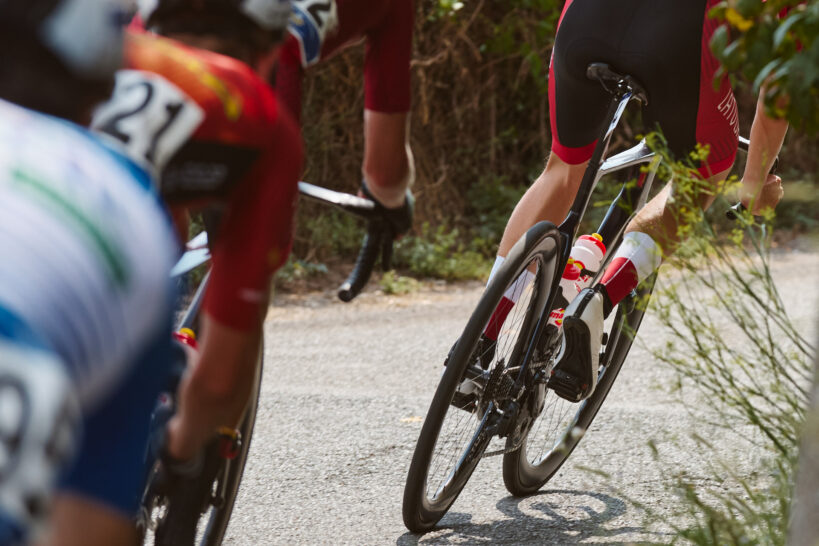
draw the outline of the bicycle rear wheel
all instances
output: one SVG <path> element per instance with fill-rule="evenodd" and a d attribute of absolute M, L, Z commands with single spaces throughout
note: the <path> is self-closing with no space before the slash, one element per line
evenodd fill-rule
<path fill-rule="evenodd" d="M 527 437 L 517 450 L 505 454 L 503 462 L 503 477 L 506 488 L 512 495 L 523 496 L 535 493 L 553 477 L 570 455 L 590 425 L 608 394 L 632 345 L 634 338 L 642 320 L 656 277 L 652 276 L 620 303 L 610 330 L 604 352 L 601 356 L 598 383 L 593 395 L 579 404 L 570 402 L 558 396 L 550 389 L 546 389 L 546 397 L 543 409 L 531 428 Z"/>
<path fill-rule="evenodd" d="M 408 474 L 403 500 L 403 519 L 408 529 L 414 532 L 423 532 L 430 529 L 444 516 L 463 489 L 493 437 L 503 424 L 503 415 L 498 406 L 515 382 L 518 367 L 529 346 L 536 325 L 546 306 L 557 277 L 557 265 L 560 248 L 560 235 L 552 224 L 543 222 L 531 228 L 514 247 L 481 298 L 464 331 L 450 354 L 445 370 L 433 398 L 419 437 Z M 525 269 L 535 273 L 534 279 L 527 288 L 516 284 L 520 296 L 505 319 L 491 359 L 485 358 L 486 366 L 483 370 L 476 364 L 484 355 L 478 354 L 484 347 L 479 342 L 486 326 L 507 290 L 514 284 Z M 467 405 L 452 405 L 454 395 L 468 368 L 479 372 L 475 380 L 478 391 L 474 400 Z"/>

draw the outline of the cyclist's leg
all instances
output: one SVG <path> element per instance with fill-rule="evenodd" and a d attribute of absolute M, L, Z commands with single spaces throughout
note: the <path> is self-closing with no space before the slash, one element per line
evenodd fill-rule
<path fill-rule="evenodd" d="M 643 3 L 636 24 L 652 17 L 646 31 L 625 33 L 621 46 L 623 70 L 633 75 L 645 85 L 650 97 L 649 106 L 644 109 L 644 120 L 649 128 L 658 125 L 665 135 L 671 152 L 679 159 L 685 159 L 698 143 L 710 145 L 710 152 L 706 164 L 700 167 L 699 174 L 704 181 L 716 183 L 725 178 L 733 163 L 736 152 L 738 123 L 735 101 L 728 80 L 724 76 L 716 90 L 713 84 L 718 64 L 707 46 L 714 31 L 720 23 L 708 17 L 713 0 L 701 4 L 662 2 Z M 580 389 L 582 396 L 588 396 L 594 388 L 604 318 L 618 302 L 659 266 L 663 252 L 672 252 L 676 247 L 679 216 L 669 187 L 655 198 L 631 225 L 598 286 L 581 292 L 567 309 L 563 326 L 565 338 L 564 351 L 555 368 L 570 383 L 581 384 L 586 377 L 592 377 L 590 388 Z M 695 196 L 703 207 L 711 201 L 710 190 Z"/>
<path fill-rule="evenodd" d="M 504 232 L 490 281 L 512 247 L 532 225 L 545 220 L 558 225 L 565 217 L 571 207 L 594 149 L 611 97 L 598 83 L 588 79 L 585 74 L 588 62 L 606 60 L 598 56 L 595 49 L 586 47 L 585 34 L 590 26 L 578 16 L 588 13 L 583 1 L 575 0 L 566 2 L 561 18 L 550 65 L 549 94 L 550 121 L 552 137 L 551 153 L 545 169 L 516 206 Z M 492 339 L 495 331 L 504 323 L 506 315 L 515 303 L 514 292 L 510 292 L 490 321 L 487 336 Z"/>
<path fill-rule="evenodd" d="M 678 227 L 685 218 L 678 209 L 692 202 L 706 209 L 714 199 L 714 189 L 728 176 L 736 157 L 738 132 L 738 115 L 736 103 L 728 78 L 723 76 L 715 89 L 714 78 L 719 65 L 707 45 L 720 22 L 708 16 L 710 1 L 701 14 L 692 8 L 683 8 L 685 24 L 666 20 L 664 27 L 672 38 L 654 47 L 657 52 L 667 59 L 660 69 L 644 75 L 652 100 L 644 116 L 650 126 L 659 125 L 667 140 L 670 151 L 679 159 L 685 159 L 698 143 L 709 146 L 709 155 L 696 172 L 703 183 L 691 189 L 674 189 L 673 182 L 645 206 L 627 227 L 626 243 L 614 257 L 602 280 L 605 291 L 607 312 L 639 283 L 659 266 L 660 258 L 672 254 L 679 243 Z M 692 194 L 683 199 L 670 199 L 675 190 Z M 654 77 L 664 77 L 674 85 L 664 85 Z M 688 29 L 684 36 L 673 37 L 673 33 Z"/>
<path fill-rule="evenodd" d="M 506 226 L 498 251 L 500 257 L 506 256 L 511 248 L 529 228 L 540 221 L 550 221 L 558 225 L 566 215 L 571 207 L 588 163 L 588 159 L 578 164 L 568 163 L 553 151 L 548 160 L 545 169 L 530 187 L 516 206 Z"/>
<path fill-rule="evenodd" d="M 366 30 L 367 42 L 365 60 L 365 108 L 364 119 L 365 149 L 363 165 L 363 175 L 371 194 L 385 207 L 397 208 L 403 205 L 407 188 L 412 181 L 414 169 L 408 136 L 408 112 L 410 108 L 410 66 L 414 13 L 413 0 L 391 0 L 378 23 Z M 341 24 L 345 25 L 346 5 L 359 2 L 340 2 L 339 13 Z"/>
<path fill-rule="evenodd" d="M 672 181 L 643 208 L 627 226 L 623 244 L 612 260 L 601 281 L 605 296 L 605 310 L 606 314 L 645 279 L 659 267 L 662 257 L 672 255 L 676 250 L 680 241 L 679 228 L 686 218 L 679 210 L 682 205 L 679 200 L 670 199 L 675 189 Z M 716 196 L 711 192 L 704 192 L 695 197 L 700 207 L 707 210 Z M 708 187 L 716 187 L 727 178 L 730 168 L 708 179 Z"/>
<path fill-rule="evenodd" d="M 160 391 L 165 384 L 171 358 L 171 326 L 169 321 L 157 331 L 153 340 L 136 360 L 130 372 L 108 398 L 84 415 L 82 440 L 77 457 L 61 480 L 55 500 L 52 521 L 52 534 L 48 543 L 58 546 L 81 545 L 133 544 L 136 539 L 134 520 L 140 501 L 145 473 L 145 455 L 149 434 L 150 419 Z"/>

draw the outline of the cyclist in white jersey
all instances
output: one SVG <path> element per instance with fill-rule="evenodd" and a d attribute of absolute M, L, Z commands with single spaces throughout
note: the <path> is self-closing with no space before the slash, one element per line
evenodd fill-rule
<path fill-rule="evenodd" d="M 154 193 L 148 175 L 124 156 L 102 144 L 76 122 L 86 121 L 94 104 L 106 96 L 121 58 L 122 4 L 117 0 L 30 0 L 26 2 L 0 2 L 0 49 L 15 53 L 0 55 L 0 544 L 23 544 L 35 539 L 45 520 L 56 484 L 48 544 L 128 544 L 135 540 L 132 518 L 138 506 L 150 414 L 171 356 L 172 291 L 169 271 L 177 251 L 167 216 Z"/>

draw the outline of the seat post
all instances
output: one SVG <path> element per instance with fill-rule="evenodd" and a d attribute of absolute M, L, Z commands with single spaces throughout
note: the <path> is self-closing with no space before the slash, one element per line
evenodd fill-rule
<path fill-rule="evenodd" d="M 622 116 L 628 103 L 634 97 L 634 93 L 628 86 L 618 85 L 614 90 L 604 122 L 605 130 L 597 142 L 582 179 L 580 187 L 570 210 L 567 216 L 561 224 L 559 230 L 569 243 L 573 241 L 579 227 L 579 223 L 587 208 L 593 191 L 599 178 L 599 170 L 609 145 L 612 135 Z M 563 259 L 567 261 L 571 248 L 571 244 L 566 244 L 563 249 L 564 253 Z"/>

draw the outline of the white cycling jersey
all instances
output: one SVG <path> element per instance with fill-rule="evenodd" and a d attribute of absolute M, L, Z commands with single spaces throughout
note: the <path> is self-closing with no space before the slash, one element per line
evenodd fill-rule
<path fill-rule="evenodd" d="M 169 221 L 151 188 L 147 174 L 121 155 L 106 147 L 78 126 L 0 100 L 0 305 L 21 319 L 40 336 L 63 361 L 75 385 L 81 405 L 87 409 L 118 384 L 156 330 L 167 323 L 171 294 L 169 272 L 177 252 Z"/>

